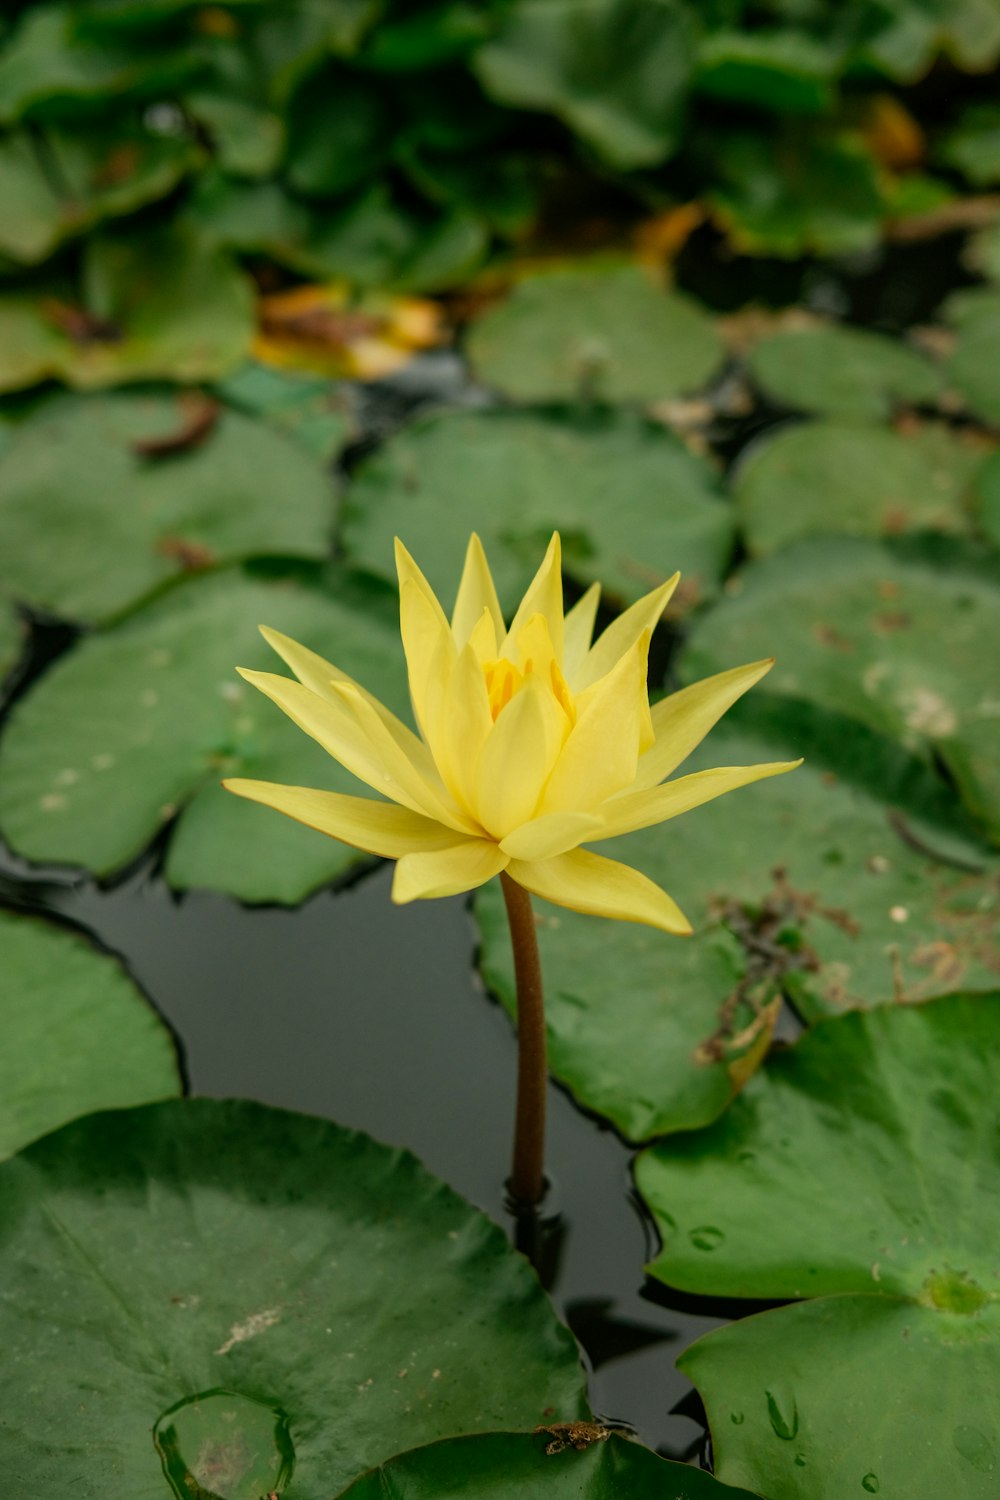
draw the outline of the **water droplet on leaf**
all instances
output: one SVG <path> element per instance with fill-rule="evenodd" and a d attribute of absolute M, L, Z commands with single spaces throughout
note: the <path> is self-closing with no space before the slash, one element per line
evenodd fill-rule
<path fill-rule="evenodd" d="M 795 1398 L 782 1394 L 765 1391 L 769 1421 L 776 1436 L 783 1440 L 790 1441 L 797 1436 L 799 1421 Z"/>
<path fill-rule="evenodd" d="M 985 1435 L 976 1428 L 960 1423 L 954 1428 L 952 1438 L 954 1448 L 972 1467 L 982 1472 L 992 1472 L 996 1462 L 993 1447 Z"/>
<path fill-rule="evenodd" d="M 796 1466 L 802 1467 L 806 1466 L 807 1461 L 803 1453 L 797 1453 L 794 1460 Z"/>
<path fill-rule="evenodd" d="M 714 1226 L 706 1225 L 697 1226 L 689 1231 L 689 1239 L 695 1248 L 705 1251 L 715 1250 L 725 1239 L 724 1231 Z"/>
<path fill-rule="evenodd" d="M 872 1472 L 868 1472 L 863 1477 L 861 1483 L 862 1487 L 866 1492 L 874 1494 L 878 1492 L 880 1488 L 880 1482 L 877 1476 Z"/>
<path fill-rule="evenodd" d="M 253 1500 L 286 1486 L 292 1475 L 295 1457 L 289 1430 L 289 1419 L 280 1407 L 218 1388 L 181 1401 L 161 1414 L 154 1427 L 153 1436 L 166 1478 L 177 1500 Z"/>
<path fill-rule="evenodd" d="M 745 1420 L 745 1414 L 741 1411 L 733 1411 L 731 1414 L 731 1420 L 734 1425 L 742 1425 Z"/>

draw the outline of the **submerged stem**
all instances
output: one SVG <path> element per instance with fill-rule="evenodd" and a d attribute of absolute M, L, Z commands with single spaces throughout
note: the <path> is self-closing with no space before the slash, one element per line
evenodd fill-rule
<path fill-rule="evenodd" d="M 529 893 L 503 872 L 500 877 L 510 926 L 517 992 L 518 1069 L 516 1114 L 510 1192 L 515 1202 L 525 1205 L 536 1205 L 542 1199 L 544 1188 L 544 1147 L 547 1070 L 542 978 L 534 916 Z"/>

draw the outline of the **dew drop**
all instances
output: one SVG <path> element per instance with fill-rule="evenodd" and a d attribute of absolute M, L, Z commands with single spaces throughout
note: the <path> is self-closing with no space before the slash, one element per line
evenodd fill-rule
<path fill-rule="evenodd" d="M 735 1425 L 742 1425 L 745 1420 L 745 1414 L 741 1411 L 733 1411 L 731 1414 L 731 1422 Z"/>
<path fill-rule="evenodd" d="M 287 1415 L 277 1406 L 219 1388 L 180 1401 L 163 1413 L 154 1424 L 153 1437 L 171 1492 L 180 1500 L 253 1500 L 286 1486 L 292 1475 L 295 1459 Z"/>
<path fill-rule="evenodd" d="M 794 1462 L 796 1466 L 801 1467 L 806 1466 L 807 1461 L 803 1453 L 797 1453 L 795 1456 Z"/>
<path fill-rule="evenodd" d="M 976 1428 L 964 1424 L 960 1424 L 954 1428 L 952 1437 L 953 1445 L 959 1455 L 975 1469 L 981 1472 L 992 1472 L 996 1462 L 994 1450 L 986 1436 Z"/>
<path fill-rule="evenodd" d="M 705 1251 L 713 1251 L 725 1240 L 724 1232 L 716 1226 L 704 1225 L 693 1228 L 689 1231 L 689 1239 L 695 1248 Z"/>
<path fill-rule="evenodd" d="M 794 1398 L 784 1396 L 783 1394 L 766 1391 L 765 1395 L 767 1403 L 768 1416 L 775 1435 L 783 1440 L 790 1441 L 797 1435 L 799 1422 L 797 1408 Z"/>
<path fill-rule="evenodd" d="M 878 1493 L 880 1486 L 880 1482 L 877 1476 L 872 1472 L 868 1472 L 863 1477 L 861 1481 L 862 1488 L 867 1492 L 873 1494 Z"/>

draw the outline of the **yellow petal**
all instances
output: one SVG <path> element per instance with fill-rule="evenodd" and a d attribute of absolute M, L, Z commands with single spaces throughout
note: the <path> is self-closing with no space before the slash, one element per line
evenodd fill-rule
<path fill-rule="evenodd" d="M 612 799 L 604 805 L 605 829 L 598 835 L 590 835 L 589 841 L 617 836 L 665 821 L 738 788 L 793 770 L 801 764 L 801 760 L 779 763 L 762 763 L 750 766 L 711 768 L 639 792 L 630 792 Z"/>
<path fill-rule="evenodd" d="M 413 900 L 456 895 L 480 886 L 507 867 L 508 859 L 491 840 L 471 839 L 442 850 L 406 854 L 397 862 L 392 889 L 392 901 L 403 904 Z"/>
<path fill-rule="evenodd" d="M 470 538 L 451 623 L 452 632 L 459 650 L 466 645 L 485 610 L 491 619 L 498 639 L 504 632 L 503 618 L 493 580 L 481 542 L 477 534 L 473 533 Z"/>
<path fill-rule="evenodd" d="M 511 861 L 507 868 L 510 877 L 525 888 L 554 903 L 580 912 L 651 925 L 673 934 L 686 935 L 692 931 L 690 924 L 672 899 L 653 882 L 634 868 L 582 849 L 576 849 L 545 861 L 535 862 Z"/>
<path fill-rule="evenodd" d="M 278 675 L 241 670 L 241 675 L 264 693 L 298 725 L 352 773 L 390 799 L 464 832 L 468 822 L 447 806 L 443 797 L 402 749 L 377 713 L 369 707 L 357 689 L 349 684 L 333 684 L 330 697 L 321 697 L 298 683 Z"/>
<path fill-rule="evenodd" d="M 759 661 L 714 675 L 675 692 L 652 706 L 651 713 L 656 742 L 641 758 L 637 772 L 635 790 L 653 786 L 665 779 L 691 752 L 734 702 L 767 673 L 773 664 L 773 658 Z"/>
<path fill-rule="evenodd" d="M 648 707 L 646 693 L 647 632 L 603 679 L 577 703 L 578 718 L 553 769 L 538 812 L 542 813 L 570 811 L 595 812 L 607 798 L 633 784 Z"/>
<path fill-rule="evenodd" d="M 471 641 L 459 654 L 449 677 L 447 699 L 442 717 L 440 757 L 436 760 L 446 785 L 461 806 L 470 811 L 475 804 L 476 788 L 476 768 L 483 746 L 494 728 L 484 674 Z"/>
<path fill-rule="evenodd" d="M 413 578 L 406 578 L 400 585 L 400 629 L 407 663 L 410 694 L 417 723 L 424 738 L 431 745 L 434 736 L 429 724 L 436 703 L 439 712 L 443 700 L 444 682 L 455 654 L 454 643 L 449 626 L 435 600 Z"/>
<path fill-rule="evenodd" d="M 501 711 L 483 746 L 475 771 L 474 812 L 482 826 L 498 840 L 533 816 L 550 770 L 560 750 L 567 721 L 563 711 L 547 686 L 536 679 L 530 677 Z"/>
<path fill-rule="evenodd" d="M 504 634 L 502 622 L 498 630 L 488 609 L 484 609 L 469 637 L 468 645 L 472 648 L 481 667 L 490 662 L 495 661 L 498 655 L 498 641 Z"/>
<path fill-rule="evenodd" d="M 501 654 L 511 660 L 515 659 L 520 632 L 535 613 L 545 617 L 557 659 L 562 661 L 564 645 L 564 622 L 562 602 L 561 549 L 559 534 L 554 532 L 542 563 L 524 596 L 513 619 L 508 635 L 501 647 Z"/>
<path fill-rule="evenodd" d="M 573 681 L 579 668 L 590 649 L 594 625 L 601 592 L 599 583 L 593 583 L 565 616 L 562 669 L 568 682 Z"/>
<path fill-rule="evenodd" d="M 581 692 L 607 674 L 645 631 L 651 635 L 680 579 L 680 574 L 676 573 L 668 581 L 642 598 L 621 614 L 607 627 L 581 663 L 575 676 L 569 679 L 574 692 Z"/>
<path fill-rule="evenodd" d="M 380 856 L 396 859 L 410 853 L 454 846 L 455 832 L 428 818 L 395 804 L 321 790 L 241 778 L 228 778 L 221 783 L 226 789 L 244 798 L 273 808 L 321 832 L 352 846 Z"/>
<path fill-rule="evenodd" d="M 501 840 L 501 848 L 514 859 L 525 861 L 546 860 L 584 843 L 605 837 L 603 819 L 584 813 L 565 812 L 548 814 L 525 823 Z"/>

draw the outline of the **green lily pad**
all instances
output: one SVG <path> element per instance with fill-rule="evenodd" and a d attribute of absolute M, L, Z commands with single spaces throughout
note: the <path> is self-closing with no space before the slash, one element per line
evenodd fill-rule
<path fill-rule="evenodd" d="M 121 382 L 163 378 L 186 382 L 216 379 L 241 362 L 248 352 L 254 325 L 253 297 L 249 282 L 225 251 L 209 246 L 186 225 L 130 235 L 126 238 L 93 237 L 85 244 L 82 291 L 63 294 L 59 288 L 0 294 L 0 390 L 17 390 L 51 377 L 78 388 L 91 389 Z"/>
<path fill-rule="evenodd" d="M 1000 181 L 1000 110 L 994 105 L 980 105 L 971 107 L 964 112 L 958 124 L 938 145 L 937 155 L 941 161 L 955 168 L 976 187 L 986 187 Z"/>
<path fill-rule="evenodd" d="M 941 377 L 931 362 L 903 342 L 858 328 L 832 326 L 784 331 L 765 339 L 753 349 L 748 361 L 749 375 L 768 397 L 792 408 L 852 420 L 878 420 L 891 414 L 894 403 L 927 403 L 933 401 L 940 389 Z"/>
<path fill-rule="evenodd" d="M 858 48 L 857 60 L 900 82 L 914 83 L 924 75 L 939 55 L 947 56 L 962 70 L 976 73 L 991 68 L 1000 54 L 1000 11 L 991 0 L 921 0 L 920 4 L 895 5 L 873 12 L 868 23 L 869 33 Z"/>
<path fill-rule="evenodd" d="M 995 355 L 1000 332 L 1000 298 L 995 287 L 963 291 L 961 303 L 957 298 L 949 299 L 947 310 L 951 320 L 957 325 L 957 341 L 946 370 L 949 383 L 957 389 L 974 413 L 996 425 L 1000 425 L 1000 371 Z"/>
<path fill-rule="evenodd" d="M 503 11 L 499 31 L 473 57 L 473 66 L 489 97 L 515 108 L 547 111 L 561 119 L 612 166 L 624 170 L 652 166 L 671 156 L 680 142 L 693 59 L 692 25 L 680 9 L 662 0 L 516 0 Z"/>
<path fill-rule="evenodd" d="M 753 1500 L 748 1491 L 726 1487 L 705 1472 L 663 1460 L 649 1450 L 597 1424 L 575 1424 L 575 1442 L 566 1428 L 552 1427 L 540 1433 L 491 1433 L 442 1441 L 392 1459 L 359 1478 L 342 1493 L 338 1500 L 383 1500 L 388 1495 L 406 1496 L 406 1500 L 509 1500 L 515 1493 L 519 1500 L 618 1500 L 627 1495 L 630 1500 Z"/>
<path fill-rule="evenodd" d="M 296 371 L 281 371 L 256 362 L 248 362 L 216 385 L 216 391 L 228 404 L 266 421 L 281 432 L 292 438 L 315 458 L 326 464 L 332 460 L 352 435 L 353 428 L 345 394 L 332 380 Z"/>
<path fill-rule="evenodd" d="M 832 84 L 839 59 L 833 46 L 813 41 L 805 31 L 787 30 L 758 31 L 714 29 L 705 36 L 699 48 L 696 83 L 699 93 L 781 114 L 819 114 L 828 112 L 834 101 Z"/>
<path fill-rule="evenodd" d="M 341 578 L 331 580 L 329 593 L 280 581 L 267 584 L 230 572 L 185 582 L 123 623 L 85 640 L 52 667 L 12 709 L 0 746 L 0 823 L 11 846 L 31 860 L 76 864 L 105 876 L 129 864 L 167 822 L 178 818 L 166 857 L 166 876 L 174 886 L 222 889 L 249 901 L 294 902 L 367 858 L 356 850 L 226 793 L 218 783 L 229 774 L 359 793 L 361 786 L 263 697 L 236 676 L 235 665 L 281 671 L 281 664 L 257 634 L 261 622 L 299 639 L 355 676 L 398 711 L 407 703 L 405 671 L 391 597 Z"/>
<path fill-rule="evenodd" d="M 269 176 L 278 166 L 286 146 L 286 124 L 279 115 L 250 100 L 218 90 L 205 88 L 192 91 L 183 98 L 184 107 L 210 137 L 215 159 L 222 169 L 238 177 L 256 178 Z"/>
<path fill-rule="evenodd" d="M 968 531 L 972 483 L 986 456 L 983 448 L 956 436 L 947 427 L 926 425 L 908 434 L 860 423 L 812 421 L 785 427 L 754 444 L 739 464 L 734 491 L 748 547 L 755 554 L 765 554 L 811 534 L 893 535 L 922 528 L 955 533 Z"/>
<path fill-rule="evenodd" d="M 696 930 L 684 941 L 632 924 L 602 921 L 539 902 L 539 929 L 552 1071 L 586 1107 L 609 1118 L 632 1140 L 696 1126 L 717 1118 L 758 1058 L 774 1015 L 767 1008 L 783 989 L 808 1019 L 897 998 L 906 1002 L 953 989 L 992 989 L 999 973 L 997 862 L 970 834 L 957 835 L 954 800 L 944 794 L 931 773 L 859 726 L 782 705 L 762 694 L 735 709 L 682 768 L 684 773 L 716 765 L 742 765 L 805 756 L 805 764 L 791 773 L 739 791 L 670 822 L 598 848 L 636 867 L 674 895 Z M 514 1011 L 514 981 L 503 901 L 488 885 L 475 898 L 484 976 L 509 1011 Z"/>
<path fill-rule="evenodd" d="M 562 532 L 564 569 L 579 584 L 600 580 L 611 597 L 631 602 L 682 568 L 686 603 L 714 592 L 730 555 L 734 523 L 711 470 L 666 430 L 626 412 L 601 411 L 580 419 L 497 410 L 441 413 L 409 425 L 360 467 L 344 501 L 342 539 L 348 558 L 375 574 L 391 580 L 392 537 L 398 533 L 421 563 L 434 587 L 450 600 L 457 585 L 469 531 L 481 533 L 502 600 L 511 608 L 529 583 L 548 538 L 556 527 Z"/>
<path fill-rule="evenodd" d="M 181 438 L 212 410 L 196 395 L 189 399 L 150 394 L 119 394 L 90 397 L 63 396 L 48 402 L 19 424 L 0 460 L 0 525 L 6 538 L 0 565 L 0 595 L 77 622 L 106 622 L 186 571 L 257 555 L 275 554 L 322 558 L 328 550 L 333 510 L 331 485 L 318 466 L 293 443 L 265 425 L 233 411 L 220 410 L 206 436 L 175 452 L 147 458 L 135 445 Z"/>
<path fill-rule="evenodd" d="M 876 164 L 865 147 L 853 137 L 816 135 L 798 130 L 775 136 L 745 132 L 727 135 L 719 144 L 716 160 L 723 180 L 709 193 L 709 201 L 737 251 L 795 258 L 807 254 L 844 254 L 872 247 L 879 239 L 886 209 Z"/>
<path fill-rule="evenodd" d="M 0 972 L 0 1010 L 4 1019 L 4 1044 L 0 1052 L 0 1158 L 7 1157 L 41 1136 L 90 1111 L 142 1104 L 181 1093 L 177 1056 L 169 1033 L 115 959 L 95 949 L 82 935 L 39 919 L 0 910 L 0 940 L 5 958 Z"/>
<path fill-rule="evenodd" d="M 995 546 L 1000 546 L 1000 455 L 995 455 L 984 462 L 977 472 L 975 487 L 976 517 L 980 530 Z"/>
<path fill-rule="evenodd" d="M 467 353 L 479 378 L 520 401 L 555 401 L 594 398 L 610 401 L 651 401 L 694 392 L 705 385 L 724 359 L 724 346 L 710 319 L 697 304 L 681 294 L 663 292 L 641 269 L 631 267 L 555 270 L 536 274 L 520 282 L 506 301 L 476 321 L 468 337 Z"/>
<path fill-rule="evenodd" d="M 190 1100 L 92 1116 L 41 1142 L 0 1170 L 1 1337 L 6 1351 L 0 1465 L 14 1493 L 45 1495 L 50 1500 L 161 1500 L 169 1490 L 160 1461 L 174 1474 L 177 1494 L 194 1490 L 184 1475 L 225 1500 L 254 1500 L 274 1486 L 301 1500 L 323 1500 L 395 1450 L 452 1434 L 573 1419 L 586 1414 L 582 1374 L 571 1335 L 558 1324 L 534 1275 L 496 1227 L 423 1169 L 411 1155 L 321 1120 L 238 1101 Z"/>
<path fill-rule="evenodd" d="M 330 66 L 313 74 L 293 96 L 288 117 L 289 137 L 287 175 L 292 187 L 305 195 L 323 198 L 343 193 L 373 177 L 384 162 L 391 144 L 390 101 L 374 79 L 346 69 Z"/>
<path fill-rule="evenodd" d="M 881 544 L 845 538 L 808 541 L 745 570 L 733 592 L 694 628 L 685 660 L 685 673 L 696 678 L 740 658 L 762 656 L 780 642 L 779 663 L 768 680 L 770 690 L 790 698 L 816 702 L 866 723 L 917 751 L 934 752 L 948 769 L 967 807 L 995 838 L 1000 838 L 1000 769 L 996 754 L 996 721 L 1000 706 L 990 645 L 1000 628 L 1000 573 L 992 557 L 941 537 Z"/>
<path fill-rule="evenodd" d="M 663 1234 L 663 1248 L 649 1270 L 659 1279 L 691 1291 L 759 1298 L 816 1298 L 749 1318 L 698 1341 L 678 1362 L 703 1393 L 709 1413 L 717 1473 L 725 1482 L 746 1484 L 775 1500 L 816 1500 L 855 1494 L 993 1496 L 1000 1437 L 993 1392 L 1000 1377 L 1000 1277 L 994 1252 L 998 1233 L 996 1068 L 1000 1059 L 1000 993 L 954 996 L 913 1007 L 886 1007 L 825 1022 L 762 1069 L 726 1116 L 709 1130 L 658 1145 L 639 1159 L 636 1181 Z"/>

